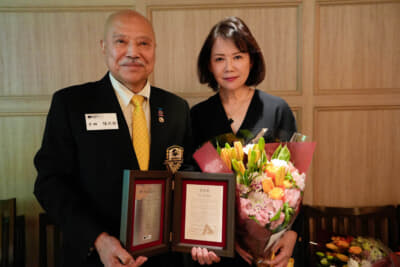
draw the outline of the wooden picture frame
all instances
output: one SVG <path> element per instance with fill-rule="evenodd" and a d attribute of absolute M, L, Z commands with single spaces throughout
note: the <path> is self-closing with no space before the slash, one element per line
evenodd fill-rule
<path fill-rule="evenodd" d="M 168 251 L 170 246 L 169 237 L 170 233 L 171 197 L 171 183 L 172 175 L 167 171 L 147 171 L 125 170 L 123 180 L 122 206 L 121 217 L 120 240 L 128 251 L 134 256 L 151 256 Z M 159 212 L 157 212 L 155 205 L 158 205 L 154 198 L 147 200 L 139 191 L 142 185 L 148 186 L 149 185 L 162 190 L 155 192 L 149 194 L 159 195 Z M 139 208 L 138 202 L 142 202 L 147 201 L 146 208 L 147 206 L 146 215 L 148 220 L 144 221 L 136 220 L 135 209 Z M 137 230 L 139 228 L 148 227 L 149 222 L 159 224 L 159 232 L 155 231 Z M 139 241 L 135 235 L 138 231 L 146 234 Z M 148 237 L 153 236 L 151 235 L 158 236 L 155 241 Z M 149 212 L 149 207 L 155 212 Z M 139 198 L 137 193 L 141 194 Z M 140 214 L 144 215 L 145 213 Z"/>
<path fill-rule="evenodd" d="M 217 255 L 227 257 L 234 257 L 235 212 L 236 202 L 235 204 L 236 182 L 235 176 L 231 173 L 212 173 L 190 172 L 178 172 L 175 176 L 174 203 L 173 218 L 173 226 L 172 249 L 175 251 L 186 252 L 190 253 L 191 247 L 204 247 L 215 252 Z M 222 195 L 222 212 L 221 225 L 222 225 L 220 241 L 210 240 L 206 238 L 194 239 L 187 238 L 186 235 L 191 236 L 191 233 L 200 229 L 186 230 L 188 216 L 186 213 L 189 204 L 187 200 L 189 199 L 188 192 L 188 186 L 198 187 L 199 192 L 203 190 L 207 191 L 207 187 L 212 188 L 216 188 L 220 187 Z M 195 206 L 203 210 L 198 212 L 205 216 L 204 212 L 208 213 L 217 207 L 214 205 L 210 211 L 206 204 L 201 201 L 196 201 Z M 207 224 L 199 228 L 204 230 L 202 234 L 208 231 L 213 231 Z M 209 192 L 205 192 L 206 197 L 211 194 Z M 196 189 L 189 192 L 196 192 Z M 215 189 L 210 190 L 215 192 Z"/>
<path fill-rule="evenodd" d="M 234 257 L 235 197 L 236 180 L 234 175 L 225 173 L 178 172 L 174 175 L 167 171 L 149 171 L 125 170 L 123 180 L 120 240 L 130 254 L 134 256 L 151 256 L 164 253 L 170 250 L 189 253 L 192 247 L 204 247 L 215 252 L 219 256 Z M 202 206 L 211 214 L 217 223 L 206 224 L 206 233 L 199 238 L 186 238 L 185 229 L 200 228 L 188 221 L 191 217 L 186 214 L 188 203 L 199 203 L 199 201 L 189 201 L 196 200 L 196 190 L 200 189 L 210 189 L 210 204 L 217 195 L 219 205 L 217 210 L 214 204 L 212 209 Z M 199 204 L 205 204 L 204 200 Z M 146 212 L 141 212 L 144 208 Z M 213 239 L 209 240 L 210 235 Z"/>

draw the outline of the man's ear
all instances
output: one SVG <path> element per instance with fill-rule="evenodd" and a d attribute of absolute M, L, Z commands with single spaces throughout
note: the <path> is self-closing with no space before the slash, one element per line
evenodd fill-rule
<path fill-rule="evenodd" d="M 103 55 L 105 52 L 105 44 L 104 40 L 100 40 L 100 44 Z"/>

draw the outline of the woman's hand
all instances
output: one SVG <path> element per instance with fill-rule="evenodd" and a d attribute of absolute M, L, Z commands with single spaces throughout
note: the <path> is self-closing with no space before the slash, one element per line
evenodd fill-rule
<path fill-rule="evenodd" d="M 235 242 L 235 249 L 238 254 L 250 265 L 251 265 L 253 260 L 253 256 L 243 249 L 241 248 L 237 242 Z"/>
<path fill-rule="evenodd" d="M 273 252 L 275 253 L 276 257 L 272 260 L 267 260 L 266 263 L 275 267 L 286 267 L 293 252 L 294 247 L 297 239 L 297 233 L 291 230 L 290 230 L 283 234 L 283 235 L 281 239 L 277 242 L 273 248 Z"/>
<path fill-rule="evenodd" d="M 194 261 L 198 261 L 200 265 L 204 265 L 205 264 L 210 265 L 213 263 L 217 263 L 221 261 L 220 257 L 216 255 L 213 251 L 209 251 L 205 248 L 195 247 L 193 247 L 191 252 L 192 258 Z"/>
<path fill-rule="evenodd" d="M 133 258 L 121 245 L 120 241 L 116 238 L 107 234 L 108 233 L 102 232 L 97 238 L 95 242 L 95 246 L 100 257 L 101 262 L 103 263 L 105 267 L 124 267 L 122 266 L 136 267 L 141 266 L 147 259 L 147 257 L 139 256 L 135 261 Z"/>

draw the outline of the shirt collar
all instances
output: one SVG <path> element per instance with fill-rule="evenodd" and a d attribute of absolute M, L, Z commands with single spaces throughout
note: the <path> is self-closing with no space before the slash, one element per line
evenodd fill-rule
<path fill-rule="evenodd" d="M 114 89 L 120 97 L 122 101 L 122 103 L 126 106 L 129 104 L 132 98 L 135 94 L 125 86 L 116 79 L 115 79 L 111 73 L 109 71 L 109 75 L 111 83 Z M 150 91 L 151 87 L 149 82 L 148 79 L 144 87 L 138 94 L 144 96 L 145 99 L 149 100 L 150 96 Z"/>

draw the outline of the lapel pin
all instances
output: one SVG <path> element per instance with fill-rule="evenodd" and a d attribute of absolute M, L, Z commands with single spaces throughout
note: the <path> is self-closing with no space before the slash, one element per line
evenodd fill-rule
<path fill-rule="evenodd" d="M 158 119 L 159 123 L 163 123 L 165 122 L 164 113 L 162 108 L 158 108 Z"/>

